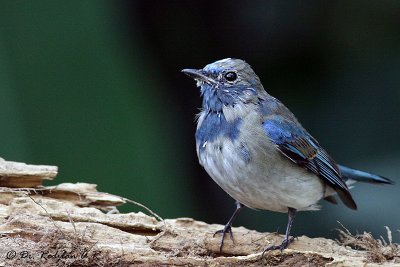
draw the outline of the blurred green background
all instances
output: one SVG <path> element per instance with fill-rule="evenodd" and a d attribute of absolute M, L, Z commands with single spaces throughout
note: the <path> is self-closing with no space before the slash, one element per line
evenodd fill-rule
<path fill-rule="evenodd" d="M 283 101 L 338 162 L 386 176 L 398 181 L 400 168 L 400 1 L 101 1 L 37 1 L 0 1 L 0 156 L 6 159 L 37 164 L 53 164 L 59 166 L 59 176 L 51 184 L 66 182 L 85 182 L 98 184 L 99 190 L 117 194 L 143 203 L 165 218 L 190 217 L 212 223 L 225 223 L 235 208 L 232 201 L 207 175 L 197 162 L 194 143 L 194 117 L 200 106 L 199 93 L 193 81 L 179 72 L 184 68 L 200 68 L 208 63 L 227 57 L 243 58 L 254 67 L 269 93 Z M 383 234 L 385 224 L 394 230 L 400 228 L 400 197 L 398 186 L 357 185 L 352 191 L 360 209 L 356 213 L 341 205 L 335 206 L 323 202 L 323 211 L 298 214 L 292 234 L 299 235 L 337 237 L 338 220 L 352 231 L 369 231 L 377 236 Z M 247 210 L 240 215 L 235 224 L 262 231 L 284 231 L 287 219 L 285 214 Z M 138 211 L 137 206 L 125 205 L 121 211 Z M 393 239 L 400 240 L 397 231 Z"/>

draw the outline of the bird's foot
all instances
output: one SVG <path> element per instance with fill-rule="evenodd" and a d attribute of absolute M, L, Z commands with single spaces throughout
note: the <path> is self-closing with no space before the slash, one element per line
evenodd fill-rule
<path fill-rule="evenodd" d="M 289 246 L 289 244 L 293 242 L 294 241 L 294 237 L 288 237 L 290 238 L 285 238 L 280 245 L 276 245 L 270 246 L 265 249 L 262 254 L 262 258 L 263 257 L 265 252 L 275 250 L 280 250 L 281 252 Z"/>
<path fill-rule="evenodd" d="M 225 234 L 229 233 L 230 238 L 233 242 L 234 240 L 231 227 L 228 223 L 224 228 L 215 232 L 213 236 L 214 237 L 218 234 L 222 234 L 221 240 L 220 243 L 220 255 L 222 255 L 222 251 L 223 243 L 225 238 Z"/>

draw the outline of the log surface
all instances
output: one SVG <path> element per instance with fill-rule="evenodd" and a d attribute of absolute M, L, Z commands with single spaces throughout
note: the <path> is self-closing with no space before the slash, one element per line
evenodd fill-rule
<path fill-rule="evenodd" d="M 383 258 L 373 259 L 368 248 L 356 250 L 328 239 L 302 236 L 297 239 L 284 252 L 275 251 L 266 253 L 262 258 L 261 253 L 266 246 L 280 243 L 283 237 L 274 233 L 262 233 L 241 227 L 233 228 L 235 240 L 225 239 L 222 256 L 218 255 L 220 236 L 213 237 L 213 233 L 224 226 L 209 224 L 189 218 L 158 220 L 155 216 L 147 215 L 142 212 L 133 212 L 125 214 L 118 213 L 116 207 L 127 202 L 123 197 L 97 192 L 95 185 L 83 183 L 72 184 L 68 183 L 55 186 L 37 186 L 29 188 L 16 185 L 10 187 L 0 183 L 0 266 L 366 266 L 374 266 L 379 263 L 383 266 L 400 266 L 400 257 L 397 253 L 398 246 L 393 244 L 381 245 Z M 16 181 L 24 181 L 23 177 L 35 175 L 41 180 L 56 176 L 57 167 L 41 166 L 47 171 L 39 172 L 37 168 L 32 168 L 34 174 L 18 169 L 18 173 L 23 173 L 22 177 L 9 172 L 7 177 L 19 177 Z M 388 250 L 386 256 L 384 249 Z"/>

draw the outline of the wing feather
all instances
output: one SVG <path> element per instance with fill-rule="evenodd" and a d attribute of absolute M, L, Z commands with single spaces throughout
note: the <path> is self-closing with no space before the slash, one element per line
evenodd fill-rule
<path fill-rule="evenodd" d="M 272 142 L 276 145 L 278 150 L 290 160 L 298 165 L 311 171 L 336 190 L 342 200 L 349 208 L 356 209 L 356 205 L 350 194 L 347 186 L 340 173 L 338 166 L 334 161 L 318 143 L 299 123 L 285 119 L 279 116 L 275 116 L 264 121 L 263 126 L 266 133 Z"/>

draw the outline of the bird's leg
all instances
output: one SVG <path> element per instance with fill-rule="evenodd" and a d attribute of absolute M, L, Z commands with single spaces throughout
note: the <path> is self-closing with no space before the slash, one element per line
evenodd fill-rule
<path fill-rule="evenodd" d="M 290 237 L 290 232 L 296 213 L 296 209 L 288 207 L 288 222 L 285 237 L 281 244 L 280 245 L 270 246 L 265 249 L 262 254 L 262 257 L 266 251 L 277 250 L 283 251 L 283 250 L 287 248 L 290 243 L 293 242 L 294 238 L 292 237 Z"/>
<path fill-rule="evenodd" d="M 220 256 L 222 253 L 222 249 L 225 236 L 226 233 L 229 233 L 231 240 L 234 241 L 232 231 L 231 226 L 234 220 L 238 214 L 240 210 L 244 207 L 240 202 L 236 201 L 236 208 L 233 214 L 223 229 L 219 230 L 214 233 L 213 237 L 215 237 L 216 234 L 222 234 L 221 240 L 220 243 Z"/>

